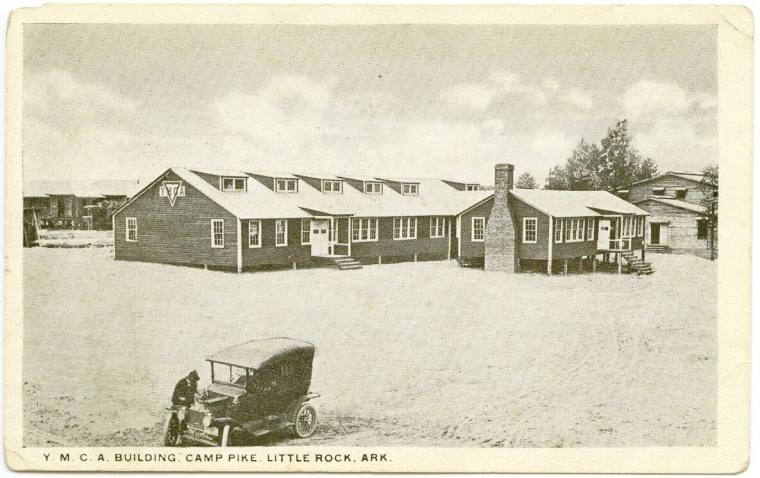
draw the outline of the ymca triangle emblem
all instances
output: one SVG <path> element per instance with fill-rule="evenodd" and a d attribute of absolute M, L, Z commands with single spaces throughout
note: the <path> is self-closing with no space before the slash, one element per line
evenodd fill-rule
<path fill-rule="evenodd" d="M 167 197 L 169 200 L 170 206 L 173 207 L 178 197 L 185 197 L 185 189 L 181 181 L 163 181 L 160 188 L 159 193 L 160 197 Z"/>

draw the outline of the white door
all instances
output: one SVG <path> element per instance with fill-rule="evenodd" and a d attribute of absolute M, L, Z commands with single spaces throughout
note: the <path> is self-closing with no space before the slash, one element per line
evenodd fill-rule
<path fill-rule="evenodd" d="M 311 254 L 314 256 L 325 256 L 329 255 L 329 221 L 322 219 L 316 219 L 311 221 L 311 235 L 310 239 L 311 243 Z"/>
<path fill-rule="evenodd" d="M 597 250 L 609 250 L 610 246 L 610 233 L 611 221 L 608 219 L 600 219 L 599 222 L 599 228 L 597 244 Z"/>

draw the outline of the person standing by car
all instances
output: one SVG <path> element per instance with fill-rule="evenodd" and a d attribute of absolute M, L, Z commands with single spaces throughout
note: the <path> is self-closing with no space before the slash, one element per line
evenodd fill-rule
<path fill-rule="evenodd" d="M 193 370 L 185 377 L 179 380 L 174 389 L 172 397 L 172 404 L 176 406 L 181 406 L 190 407 L 194 402 L 197 389 L 197 384 L 200 378 L 197 371 Z"/>

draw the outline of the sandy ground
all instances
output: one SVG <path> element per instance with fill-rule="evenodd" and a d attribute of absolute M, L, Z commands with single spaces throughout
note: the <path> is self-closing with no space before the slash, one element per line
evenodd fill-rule
<path fill-rule="evenodd" d="M 370 266 L 354 271 L 323 269 L 236 274 L 160 265 L 113 261 L 110 249 L 25 249 L 24 384 L 24 439 L 26 445 L 157 445 L 163 412 L 177 379 L 197 367 L 203 385 L 210 379 L 205 357 L 221 348 L 254 338 L 289 336 L 317 344 L 312 390 L 323 394 L 317 403 L 322 421 L 315 436 L 298 444 L 521 447 L 712 446 L 716 440 L 716 264 L 693 256 L 648 255 L 657 272 L 643 277 L 600 273 L 550 277 L 538 274 L 509 275 L 457 268 L 453 261 Z M 268 443 L 283 443 L 283 438 L 273 437 Z"/>

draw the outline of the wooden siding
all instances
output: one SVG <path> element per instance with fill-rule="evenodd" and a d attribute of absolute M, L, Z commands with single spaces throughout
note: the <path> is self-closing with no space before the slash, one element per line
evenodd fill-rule
<path fill-rule="evenodd" d="M 448 230 L 443 238 L 430 238 L 429 232 L 430 222 L 430 216 L 417 217 L 417 239 L 409 240 L 393 240 L 393 218 L 387 217 L 378 218 L 378 241 L 352 242 L 352 256 L 364 262 L 376 262 L 378 256 L 407 260 L 412 259 L 416 253 L 419 259 L 446 259 L 448 255 Z"/>
<path fill-rule="evenodd" d="M 476 242 L 472 241 L 472 217 L 484 217 L 486 226 L 493 206 L 493 200 L 492 198 L 475 207 L 460 216 L 460 250 L 459 259 L 466 261 L 484 258 L 484 248 L 485 242 Z"/>
<path fill-rule="evenodd" d="M 548 256 L 549 224 L 549 216 L 535 208 L 525 203 L 514 196 L 510 196 L 510 207 L 515 225 L 515 236 L 517 257 L 521 259 L 540 260 L 546 260 Z M 523 218 L 532 217 L 537 218 L 537 243 L 523 243 Z"/>
<path fill-rule="evenodd" d="M 178 197 L 172 208 L 167 197 L 159 197 L 160 180 L 155 185 L 115 215 L 114 230 L 115 258 L 119 260 L 125 260 L 195 265 L 204 265 L 234 269 L 237 267 L 237 222 L 236 218 L 190 185 L 183 181 L 186 193 L 186 197 Z M 211 219 L 224 219 L 224 248 L 211 248 Z M 137 242 L 126 242 L 126 217 L 135 217 L 137 221 Z M 168 173 L 162 180 L 178 181 L 182 179 L 173 173 Z"/>
<path fill-rule="evenodd" d="M 282 266 L 289 265 L 294 262 L 299 265 L 311 262 L 311 245 L 301 245 L 301 219 L 287 219 L 288 229 L 287 233 L 288 239 L 287 246 L 275 247 L 275 219 L 261 219 L 261 247 L 249 247 L 249 220 L 244 218 L 241 222 L 242 239 L 243 245 L 242 253 L 243 269 L 249 269 L 267 266 Z"/>
<path fill-rule="evenodd" d="M 642 184 L 634 185 L 630 186 L 629 191 L 625 198 L 631 203 L 645 199 L 649 196 L 653 195 L 653 189 L 658 188 L 665 188 L 664 195 L 676 197 L 676 188 L 687 188 L 686 197 L 682 200 L 695 204 L 700 204 L 703 196 L 699 188 L 699 182 L 694 181 L 676 176 L 666 175 L 665 176 L 648 181 Z"/>
<path fill-rule="evenodd" d="M 667 246 L 674 250 L 692 250 L 707 249 L 709 245 L 708 239 L 697 239 L 697 220 L 706 217 L 698 213 L 685 209 L 665 204 L 656 201 L 648 200 L 637 205 L 650 213 L 652 217 L 669 220 L 669 223 L 661 225 L 661 228 L 667 228 Z M 649 224 L 645 227 L 646 235 L 646 243 L 650 244 L 650 229 Z"/>

